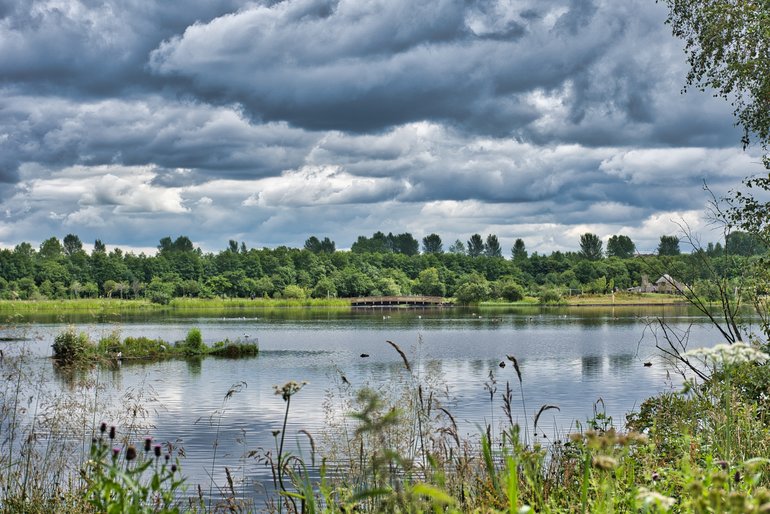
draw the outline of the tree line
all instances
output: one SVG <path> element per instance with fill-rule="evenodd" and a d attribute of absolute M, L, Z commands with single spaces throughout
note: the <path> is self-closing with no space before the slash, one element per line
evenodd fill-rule
<path fill-rule="evenodd" d="M 723 244 L 711 244 L 692 253 L 682 253 L 676 236 L 661 236 L 656 255 L 639 256 L 629 236 L 619 235 L 610 237 L 605 251 L 602 240 L 593 233 L 582 234 L 577 252 L 529 253 L 522 238 L 515 241 L 509 258 L 504 257 L 497 236 L 474 234 L 465 242 L 457 240 L 445 251 L 439 234 L 427 234 L 420 243 L 409 233 L 397 234 L 377 232 L 370 237 L 359 236 L 349 251 L 339 251 L 331 239 L 310 236 L 301 249 L 282 246 L 272 249 L 248 248 L 245 242 L 230 240 L 222 251 L 204 253 L 185 236 L 161 238 L 156 255 L 135 254 L 116 248 L 108 252 L 104 243 L 97 239 L 89 253 L 77 235 L 45 239 L 37 249 L 27 242 L 0 251 L 0 299 L 127 298 L 148 298 L 162 304 L 175 297 L 316 298 L 415 294 L 454 297 L 463 302 L 500 299 L 517 302 L 525 295 L 562 294 L 572 290 L 599 293 L 621 290 L 641 284 L 645 275 L 654 280 L 663 272 L 689 284 L 707 279 L 702 260 L 723 271 L 725 276 L 739 276 L 744 262 L 768 251 L 758 239 L 744 232 L 732 232 Z"/>

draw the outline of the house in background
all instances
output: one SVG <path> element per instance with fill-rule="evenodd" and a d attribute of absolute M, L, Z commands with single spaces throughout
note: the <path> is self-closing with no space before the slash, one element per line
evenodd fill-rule
<path fill-rule="evenodd" d="M 686 288 L 685 284 L 676 280 L 668 274 L 664 274 L 654 283 L 650 283 L 649 279 L 646 274 L 641 276 L 641 285 L 627 289 L 628 292 L 639 293 L 652 293 L 675 294 L 681 294 Z"/>

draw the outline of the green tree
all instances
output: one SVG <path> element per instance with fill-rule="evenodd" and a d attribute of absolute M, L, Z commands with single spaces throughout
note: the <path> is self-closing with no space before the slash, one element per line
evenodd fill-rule
<path fill-rule="evenodd" d="M 466 248 L 463 242 L 458 239 L 449 247 L 449 253 L 454 254 L 461 255 L 465 255 L 466 253 Z"/>
<path fill-rule="evenodd" d="M 760 238 L 755 235 L 742 231 L 734 231 L 727 234 L 724 251 L 730 255 L 736 255 L 747 256 L 758 255 L 766 253 L 767 249 Z"/>
<path fill-rule="evenodd" d="M 67 234 L 63 240 L 63 246 L 65 254 L 69 257 L 71 257 L 78 253 L 83 251 L 83 247 L 82 242 L 78 236 L 73 234 Z"/>
<path fill-rule="evenodd" d="M 513 246 L 512 251 L 512 257 L 515 262 L 519 262 L 526 261 L 528 255 L 523 239 L 517 238 Z"/>
<path fill-rule="evenodd" d="M 484 242 L 480 234 L 473 234 L 467 243 L 467 255 L 474 257 L 478 257 L 484 253 Z"/>
<path fill-rule="evenodd" d="M 602 258 L 603 252 L 602 250 L 603 244 L 600 238 L 596 234 L 590 233 L 586 233 L 580 236 L 580 251 L 579 253 L 582 258 L 590 260 L 598 260 Z"/>
<path fill-rule="evenodd" d="M 423 252 L 427 254 L 439 254 L 443 253 L 442 240 L 438 234 L 433 233 L 424 237 L 422 241 L 423 247 Z"/>
<path fill-rule="evenodd" d="M 607 257 L 617 257 L 623 259 L 631 258 L 635 254 L 636 248 L 632 240 L 627 235 L 614 235 L 609 238 L 607 245 Z"/>
<path fill-rule="evenodd" d="M 658 255 L 663 256 L 673 256 L 678 255 L 681 253 L 679 245 L 679 238 L 675 236 L 664 235 L 660 237 L 660 241 L 657 250 Z"/>
<path fill-rule="evenodd" d="M 486 238 L 484 246 L 484 255 L 488 257 L 502 257 L 502 250 L 497 236 L 493 234 L 489 234 Z"/>
<path fill-rule="evenodd" d="M 63 256 L 63 248 L 59 240 L 55 237 L 52 237 L 42 242 L 40 248 L 38 255 L 44 259 L 58 259 Z"/>
<path fill-rule="evenodd" d="M 433 267 L 421 271 L 417 278 L 417 282 L 414 287 L 414 290 L 420 294 L 431 296 L 444 296 L 446 292 L 446 287 L 441 281 L 438 269 Z"/>
<path fill-rule="evenodd" d="M 488 282 L 484 277 L 477 274 L 467 276 L 456 290 L 454 295 L 461 304 L 468 304 L 477 303 L 489 299 L 490 291 L 490 287 Z"/>
<path fill-rule="evenodd" d="M 305 241 L 304 246 L 305 249 L 314 253 L 333 253 L 336 249 L 336 244 L 327 237 L 320 241 L 316 236 L 311 236 Z"/>
<path fill-rule="evenodd" d="M 317 298 L 328 298 L 337 296 L 337 291 L 334 282 L 331 278 L 327 277 L 322 277 L 316 284 L 312 291 L 312 297 Z"/>
<path fill-rule="evenodd" d="M 106 246 L 100 239 L 96 239 L 94 242 L 94 246 L 92 254 L 93 253 L 105 253 L 106 255 Z"/>

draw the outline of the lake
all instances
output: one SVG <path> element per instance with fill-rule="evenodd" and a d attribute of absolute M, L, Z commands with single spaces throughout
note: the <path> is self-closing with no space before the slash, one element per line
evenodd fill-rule
<path fill-rule="evenodd" d="M 691 348 L 719 343 L 719 336 L 706 319 L 687 307 L 507 308 L 408 310 L 277 309 L 260 311 L 168 315 L 32 317 L 4 327 L 0 337 L 24 337 L 27 342 L 2 342 L 4 352 L 12 352 L 22 344 L 34 355 L 29 375 L 39 377 L 31 388 L 30 413 L 50 412 L 52 404 L 66 406 L 71 422 L 53 430 L 89 431 L 102 420 L 133 428 L 135 437 L 151 435 L 158 441 L 172 441 L 184 450 L 183 469 L 191 484 L 200 484 L 207 495 L 212 481 L 223 485 L 225 465 L 232 471 L 244 494 L 258 497 L 262 486 L 270 483 L 270 469 L 254 458 L 243 457 L 252 449 L 275 450 L 274 431 L 281 429 L 285 404 L 273 387 L 294 380 L 308 383 L 292 400 L 287 429 L 287 446 L 293 453 L 309 454 L 308 438 L 300 430 L 313 434 L 316 444 L 327 444 L 336 436 L 329 426 L 353 422 L 344 415 L 356 390 L 366 385 L 387 394 L 398 395 L 404 381 L 410 380 L 401 357 L 385 340 L 393 341 L 403 349 L 418 379 L 441 405 L 452 413 L 463 436 L 474 439 L 488 423 L 497 431 L 504 419 L 501 396 L 510 383 L 515 418 L 533 439 L 532 418 L 542 404 L 557 405 L 542 415 L 537 432 L 548 440 L 563 436 L 599 411 L 621 428 L 627 413 L 636 409 L 645 398 L 681 384 L 681 380 L 657 350 L 653 319 L 662 318 L 677 330 L 690 332 Z M 172 361 L 150 364 L 125 364 L 115 369 L 97 369 L 73 377 L 56 370 L 48 358 L 53 338 L 70 324 L 96 339 L 118 330 L 122 336 L 144 336 L 172 341 L 182 340 L 190 328 L 199 327 L 207 344 L 227 338 L 259 342 L 261 352 L 257 358 L 234 360 L 208 358 L 198 361 Z M 506 354 L 514 356 L 520 365 L 521 385 Z"/>

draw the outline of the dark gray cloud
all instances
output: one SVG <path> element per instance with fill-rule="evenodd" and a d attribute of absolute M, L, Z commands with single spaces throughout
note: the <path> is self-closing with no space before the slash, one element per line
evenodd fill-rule
<path fill-rule="evenodd" d="M 722 193 L 759 167 L 757 155 L 741 153 L 729 106 L 705 93 L 679 94 L 687 71 L 680 42 L 670 37 L 663 6 L 644 0 L 428 0 L 295 0 L 250 2 L 246 0 L 0 0 L 0 244 L 72 233 L 150 249 L 165 235 L 183 233 L 211 250 L 233 237 L 252 245 L 301 244 L 309 234 L 329 235 L 345 248 L 360 234 L 385 231 L 439 232 L 448 242 L 476 232 L 497 233 L 505 245 L 525 236 L 531 249 L 573 249 L 579 231 L 631 234 L 650 246 L 677 216 L 698 225 L 706 198 L 697 193 L 704 178 Z"/>

